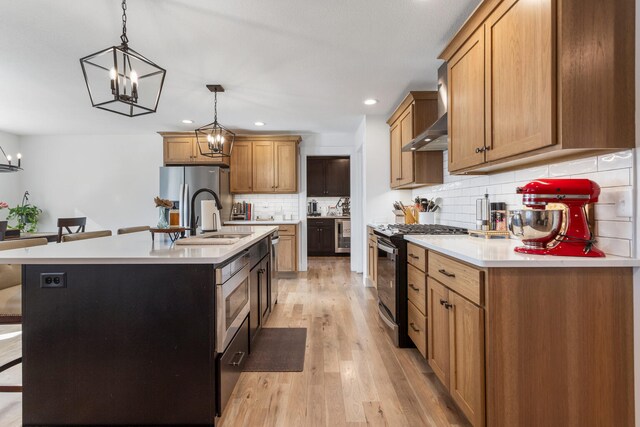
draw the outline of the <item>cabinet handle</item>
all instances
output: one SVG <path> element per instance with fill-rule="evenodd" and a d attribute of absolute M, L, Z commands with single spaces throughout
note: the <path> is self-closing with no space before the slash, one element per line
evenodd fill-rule
<path fill-rule="evenodd" d="M 400 178 L 396 178 L 396 181 L 398 181 L 402 180 L 402 177 L 398 177 Z"/>
<path fill-rule="evenodd" d="M 442 299 L 439 300 L 439 301 L 441 305 L 443 305 L 447 303 L 447 301 Z"/>
<path fill-rule="evenodd" d="M 484 151 L 488 151 L 492 149 L 491 148 L 490 146 L 485 146 L 484 149 Z"/>
<path fill-rule="evenodd" d="M 453 307 L 453 304 L 447 302 L 446 301 L 444 305 L 445 309 L 447 309 L 448 310 Z"/>
<path fill-rule="evenodd" d="M 417 292 L 420 292 L 420 289 L 415 286 L 416 285 L 411 284 L 407 285 L 412 289 Z"/>
<path fill-rule="evenodd" d="M 485 151 L 486 151 L 486 147 L 478 147 L 480 148 L 476 148 L 475 151 L 477 153 L 481 153 Z"/>
<path fill-rule="evenodd" d="M 229 363 L 229 365 L 234 366 L 240 366 L 245 356 L 245 352 L 237 352 L 234 357 Z"/>
<path fill-rule="evenodd" d="M 416 327 L 414 323 L 413 322 L 409 322 L 411 323 L 409 324 L 412 329 L 416 332 L 420 332 L 420 329 Z"/>
<path fill-rule="evenodd" d="M 408 256 L 414 259 L 420 259 L 420 257 L 413 254 L 408 254 Z"/>
<path fill-rule="evenodd" d="M 455 278 L 455 274 L 454 273 L 450 273 L 448 272 L 444 269 L 439 269 L 438 272 L 446 276 L 451 278 Z"/>

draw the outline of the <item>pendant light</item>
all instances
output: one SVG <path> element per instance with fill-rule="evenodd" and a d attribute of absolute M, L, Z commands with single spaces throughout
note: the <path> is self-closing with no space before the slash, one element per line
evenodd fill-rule
<path fill-rule="evenodd" d="M 12 164 L 12 159 L 11 155 L 7 155 L 0 145 L 0 151 L 5 158 L 8 163 L 0 163 L 0 173 L 17 172 L 23 170 L 21 167 L 21 155 L 19 152 L 16 156 L 17 160 L 17 165 Z"/>
<path fill-rule="evenodd" d="M 126 0 L 122 0 L 122 27 L 121 44 L 117 46 L 112 46 L 80 59 L 82 70 L 93 108 L 94 107 L 131 117 L 154 113 L 157 108 L 165 77 L 166 71 L 131 48 L 128 43 L 127 30 Z"/>
<path fill-rule="evenodd" d="M 214 120 L 213 122 L 195 130 L 199 151 L 201 155 L 208 157 L 215 158 L 230 157 L 235 138 L 235 134 L 220 124 L 217 119 L 217 93 L 225 91 L 222 85 L 207 85 L 207 88 L 214 93 Z M 227 151 L 225 146 L 229 147 Z M 203 151 L 203 145 L 205 148 Z"/>

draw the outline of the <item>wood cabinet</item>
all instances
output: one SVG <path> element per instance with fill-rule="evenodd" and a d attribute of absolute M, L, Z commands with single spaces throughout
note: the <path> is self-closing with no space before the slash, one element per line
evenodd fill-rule
<path fill-rule="evenodd" d="M 378 257 L 377 240 L 377 236 L 373 232 L 373 227 L 367 227 L 368 233 L 368 240 L 367 275 L 368 282 L 370 283 L 375 287 L 377 287 L 377 265 Z"/>
<path fill-rule="evenodd" d="M 439 57 L 448 62 L 449 136 L 449 171 L 461 173 L 483 173 L 548 162 L 555 159 L 565 159 L 635 148 L 634 105 L 634 33 L 623 29 L 634 28 L 634 0 L 603 2 L 596 0 L 484 0 Z"/>
<path fill-rule="evenodd" d="M 253 155 L 252 142 L 248 141 L 239 141 L 234 144 L 230 165 L 230 189 L 231 193 L 238 193 L 242 194 L 251 193 L 253 190 L 253 173 L 252 169 L 253 161 Z"/>
<path fill-rule="evenodd" d="M 307 157 L 307 197 L 350 197 L 350 159 L 346 157 Z"/>
<path fill-rule="evenodd" d="M 335 255 L 335 221 L 332 219 L 316 219 L 308 218 L 307 223 L 307 251 L 309 256 L 331 256 Z"/>
<path fill-rule="evenodd" d="M 429 277 L 427 287 L 428 325 L 427 329 L 428 345 L 428 362 L 436 375 L 449 391 L 452 397 L 474 426 L 485 426 L 485 361 L 484 310 L 466 299 L 433 278 Z"/>
<path fill-rule="evenodd" d="M 439 184 L 443 182 L 443 161 L 441 152 L 403 152 L 402 147 L 435 122 L 438 117 L 437 108 L 437 92 L 425 91 L 419 92 L 410 92 L 387 121 L 390 127 L 390 157 L 391 169 L 390 184 L 391 188 L 413 188 L 422 186 Z"/>
<path fill-rule="evenodd" d="M 277 258 L 277 272 L 296 272 L 298 269 L 298 242 L 297 244 L 298 236 L 297 225 L 292 225 L 288 224 L 279 226 L 279 238 Z"/>
<path fill-rule="evenodd" d="M 298 144 L 302 138 L 298 136 L 267 136 L 253 135 L 251 136 L 237 136 L 231 156 L 230 167 L 230 189 L 232 193 L 239 194 L 272 193 L 297 193 L 298 173 Z"/>
<path fill-rule="evenodd" d="M 198 142 L 194 132 L 159 132 L 163 139 L 163 161 L 164 165 L 209 165 L 230 166 L 230 157 L 220 155 L 220 156 L 213 158 L 201 155 L 198 146 Z M 228 153 L 230 146 L 226 143 L 224 147 L 224 152 Z M 202 146 L 203 151 L 207 151 L 206 142 Z"/>

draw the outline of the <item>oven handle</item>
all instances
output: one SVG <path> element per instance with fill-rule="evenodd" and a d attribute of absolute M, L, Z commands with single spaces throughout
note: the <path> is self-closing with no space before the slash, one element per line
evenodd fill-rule
<path fill-rule="evenodd" d="M 377 245 L 378 249 L 393 255 L 397 255 L 398 251 L 397 249 L 383 244 L 379 241 L 378 241 Z"/>
<path fill-rule="evenodd" d="M 222 295 L 225 299 L 231 294 L 240 286 L 242 285 L 245 280 L 249 277 L 250 266 L 251 265 L 247 264 L 239 271 L 233 276 L 223 284 L 217 285 L 222 287 Z"/>

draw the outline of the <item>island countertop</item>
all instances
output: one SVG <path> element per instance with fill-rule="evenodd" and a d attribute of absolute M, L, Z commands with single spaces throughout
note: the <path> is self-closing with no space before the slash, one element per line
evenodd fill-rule
<path fill-rule="evenodd" d="M 226 232 L 251 232 L 248 236 L 231 245 L 176 245 L 171 242 L 168 237 L 158 238 L 153 243 L 149 232 L 143 232 L 70 242 L 3 251 L 0 251 L 0 264 L 155 264 L 219 264 L 244 250 L 278 230 L 277 226 L 225 226 L 220 230 Z"/>
<path fill-rule="evenodd" d="M 514 252 L 514 247 L 523 245 L 521 241 L 510 239 L 488 239 L 465 236 L 429 235 L 405 235 L 405 240 L 432 251 L 437 252 L 482 268 L 493 268 L 512 267 L 519 268 L 542 267 L 640 267 L 640 259 L 619 257 L 608 255 L 603 258 L 550 256 L 521 254 Z"/>

